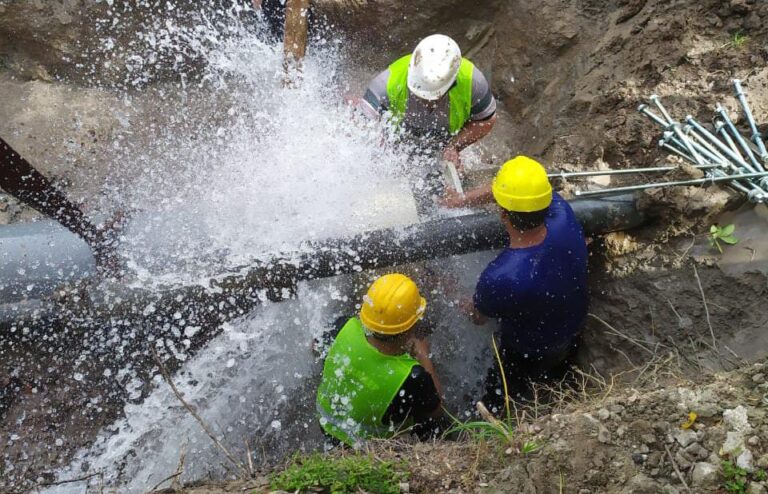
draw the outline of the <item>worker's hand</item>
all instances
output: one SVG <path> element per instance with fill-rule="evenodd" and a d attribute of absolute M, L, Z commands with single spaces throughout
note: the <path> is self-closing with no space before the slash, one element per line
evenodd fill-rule
<path fill-rule="evenodd" d="M 461 208 L 466 206 L 466 199 L 464 195 L 458 193 L 454 188 L 450 187 L 446 187 L 442 197 L 438 201 L 439 205 L 443 207 L 450 208 Z"/>
<path fill-rule="evenodd" d="M 465 297 L 458 301 L 458 306 L 462 313 L 463 313 L 469 317 L 472 317 L 476 310 L 473 300 L 469 297 Z"/>
<path fill-rule="evenodd" d="M 460 153 L 457 147 L 452 145 L 448 145 L 442 154 L 442 159 L 446 161 L 452 162 L 455 166 L 460 176 L 463 177 L 464 173 L 464 168 L 460 157 Z"/>
<path fill-rule="evenodd" d="M 473 301 L 471 297 L 467 297 L 459 301 L 458 305 L 460 310 L 471 319 L 474 324 L 479 325 L 483 325 L 488 319 L 480 313 L 476 308 Z"/>

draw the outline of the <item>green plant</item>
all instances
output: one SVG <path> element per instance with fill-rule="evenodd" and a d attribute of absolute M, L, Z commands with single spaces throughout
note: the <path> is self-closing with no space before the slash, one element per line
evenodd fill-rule
<path fill-rule="evenodd" d="M 526 455 L 533 453 L 541 448 L 541 444 L 533 440 L 528 440 L 523 443 L 521 449 L 521 454 Z"/>
<path fill-rule="evenodd" d="M 281 472 L 271 475 L 270 482 L 272 489 L 294 492 L 304 492 L 310 489 L 321 489 L 331 494 L 349 494 L 363 492 L 386 494 L 398 494 L 400 490 L 399 483 L 408 479 L 408 473 L 396 469 L 393 463 L 373 459 L 366 455 L 355 455 L 343 457 L 325 457 L 319 454 L 307 456 L 295 456 L 290 466 Z"/>
<path fill-rule="evenodd" d="M 735 224 L 731 224 L 721 227 L 718 225 L 711 225 L 709 233 L 709 239 L 710 247 L 715 247 L 721 253 L 723 253 L 721 242 L 731 245 L 738 243 L 738 239 L 733 234 L 735 230 Z"/>
<path fill-rule="evenodd" d="M 734 464 L 731 460 L 724 460 L 721 464 L 723 471 L 723 478 L 724 480 L 723 487 L 725 491 L 734 494 L 741 494 L 746 492 L 748 484 L 752 481 L 759 482 L 765 481 L 768 477 L 768 472 L 758 468 L 754 472 L 750 473 Z"/>
<path fill-rule="evenodd" d="M 541 445 L 533 440 L 527 440 L 518 446 L 515 433 L 517 426 L 516 419 L 512 413 L 508 387 L 503 365 L 495 339 L 492 338 L 493 347 L 500 372 L 505 396 L 505 409 L 506 415 L 504 419 L 498 419 L 490 413 L 482 402 L 477 403 L 477 410 L 484 420 L 463 422 L 446 411 L 449 417 L 454 421 L 455 425 L 444 434 L 448 435 L 458 433 L 467 433 L 473 441 L 480 441 L 492 439 L 501 441 L 508 452 L 513 448 L 523 455 L 530 454 L 540 449 Z"/>
<path fill-rule="evenodd" d="M 462 422 L 455 417 L 451 416 L 455 423 L 453 427 L 446 432 L 446 435 L 457 433 L 467 433 L 471 439 L 476 441 L 492 439 L 498 439 L 510 446 L 514 444 L 514 425 L 507 422 L 496 419 L 492 421 L 487 420 Z"/>
<path fill-rule="evenodd" d="M 740 494 L 747 491 L 747 471 L 733 464 L 733 462 L 729 460 L 723 460 L 721 464 L 723 468 L 723 488 L 728 492 L 735 494 Z"/>
<path fill-rule="evenodd" d="M 474 421 L 462 422 L 452 415 L 448 414 L 454 421 L 456 425 L 446 432 L 446 435 L 459 432 L 463 432 L 467 433 L 475 440 L 482 440 L 494 437 L 502 440 L 512 447 L 514 440 L 514 436 L 515 424 L 513 424 L 511 412 L 510 402 L 506 377 L 498 348 L 494 337 L 492 337 L 492 342 L 502 381 L 505 400 L 506 419 L 502 421 L 494 417 L 480 401 L 477 405 L 478 411 L 485 421 Z"/>
<path fill-rule="evenodd" d="M 735 48 L 739 49 L 746 45 L 750 39 L 749 36 L 746 35 L 740 30 L 735 32 L 732 36 L 730 41 L 730 45 Z"/>
<path fill-rule="evenodd" d="M 724 460 L 721 464 L 723 470 L 724 482 L 723 486 L 726 491 L 733 494 L 740 494 L 746 492 L 747 480 L 747 471 L 744 469 L 737 466 L 730 460 Z"/>

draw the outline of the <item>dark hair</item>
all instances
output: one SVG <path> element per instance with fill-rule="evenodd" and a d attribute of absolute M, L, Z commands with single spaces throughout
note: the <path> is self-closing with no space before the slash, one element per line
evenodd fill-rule
<path fill-rule="evenodd" d="M 370 335 L 374 337 L 377 340 L 384 342 L 392 342 L 408 334 L 410 330 L 404 332 L 393 335 L 389 335 L 375 332 L 373 331 L 369 331 Z"/>
<path fill-rule="evenodd" d="M 542 210 L 533 212 L 521 212 L 507 211 L 507 216 L 512 226 L 519 231 L 527 231 L 535 228 L 543 224 L 549 208 L 548 207 Z"/>

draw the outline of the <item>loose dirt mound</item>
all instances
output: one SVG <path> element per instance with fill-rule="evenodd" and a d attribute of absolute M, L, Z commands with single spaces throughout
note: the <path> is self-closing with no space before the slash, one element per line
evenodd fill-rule
<path fill-rule="evenodd" d="M 519 424 L 514 445 L 495 440 L 461 439 L 456 442 L 415 443 L 383 442 L 369 445 L 366 452 L 378 459 L 393 462 L 410 473 L 407 491 L 423 493 L 548 493 L 552 492 L 646 494 L 689 492 L 704 493 L 723 492 L 727 482 L 742 482 L 742 492 L 765 493 L 768 464 L 768 381 L 768 361 L 730 373 L 711 376 L 707 385 L 669 377 L 644 389 L 604 387 L 594 394 L 563 396 L 563 401 L 541 407 L 533 406 L 517 411 Z M 214 494 L 247 490 L 268 492 L 266 479 L 262 477 L 252 481 L 202 485 L 182 490 L 189 493 Z M 536 451 L 523 455 L 516 450 L 526 441 L 539 446 Z M 742 481 L 734 473 L 734 467 L 742 469 Z"/>
<path fill-rule="evenodd" d="M 590 403 L 575 403 L 566 407 L 564 413 L 553 413 L 533 421 L 525 427 L 534 432 L 527 439 L 541 444 L 541 449 L 522 458 L 487 449 L 478 459 L 479 445 L 463 445 L 467 450 L 446 455 L 426 445 L 415 446 L 406 457 L 414 473 L 412 487 L 421 492 L 513 492 L 536 493 L 552 492 L 669 493 L 686 491 L 683 481 L 694 492 L 720 492 L 725 481 L 720 460 L 728 459 L 763 478 L 759 470 L 768 467 L 768 422 L 765 407 L 768 403 L 767 364 L 756 364 L 738 372 L 718 376 L 707 385 L 669 381 L 648 392 L 631 389 L 618 393 L 608 388 Z M 764 492 L 764 481 L 755 481 L 749 492 Z M 697 420 L 689 424 L 689 412 L 697 413 Z M 483 471 L 472 478 L 474 460 L 474 472 Z"/>

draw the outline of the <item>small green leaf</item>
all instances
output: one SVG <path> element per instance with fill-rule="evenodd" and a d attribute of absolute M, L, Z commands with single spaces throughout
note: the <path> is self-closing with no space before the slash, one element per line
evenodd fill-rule
<path fill-rule="evenodd" d="M 730 236 L 721 236 L 719 240 L 731 245 L 738 243 L 738 239 L 734 237 L 729 235 Z"/>
<path fill-rule="evenodd" d="M 722 228 L 719 232 L 721 236 L 728 236 L 732 235 L 735 230 L 735 226 L 734 224 L 730 224 Z"/>
<path fill-rule="evenodd" d="M 712 225 L 710 228 L 710 233 L 715 234 L 719 232 L 719 229 L 717 225 Z"/>

